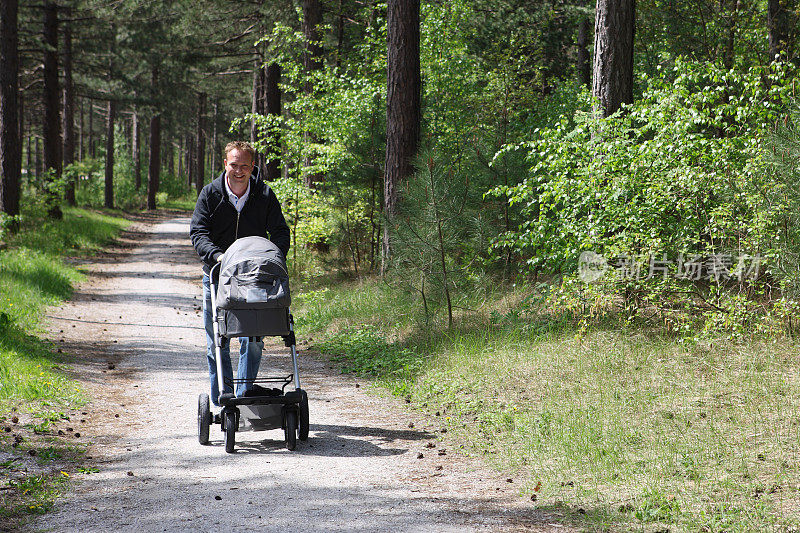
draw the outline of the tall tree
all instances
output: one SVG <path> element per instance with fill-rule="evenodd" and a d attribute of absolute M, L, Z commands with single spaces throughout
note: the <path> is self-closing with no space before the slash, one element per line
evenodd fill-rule
<path fill-rule="evenodd" d="M 387 130 L 384 190 L 384 210 L 387 221 L 384 227 L 382 271 L 386 269 L 388 259 L 391 254 L 390 233 L 398 202 L 398 189 L 401 182 L 413 173 L 412 160 L 417 151 L 420 134 L 421 110 L 420 37 L 420 0 L 389 0 L 387 6 L 387 38 L 388 42 L 387 69 Z"/>
<path fill-rule="evenodd" d="M 114 181 L 115 143 L 115 127 L 117 108 L 115 99 L 115 95 L 110 95 L 107 101 L 106 124 L 105 165 L 104 196 L 104 206 L 109 209 L 114 207 L 114 190 L 113 185 Z M 114 57 L 116 46 L 116 41 L 117 31 L 116 27 L 112 22 L 111 35 L 111 44 L 108 53 L 108 73 L 107 77 L 110 85 L 114 81 L 115 69 Z"/>
<path fill-rule="evenodd" d="M 216 171 L 216 163 L 218 139 L 217 125 L 218 123 L 218 101 L 214 100 L 213 107 L 212 132 L 211 146 L 210 150 L 211 160 L 210 166 L 211 170 L 211 174 L 210 179 L 214 180 Z M 170 170 L 171 175 L 175 173 Z M 174 160 L 170 157 L 170 161 Z"/>
<path fill-rule="evenodd" d="M 305 36 L 307 44 L 304 54 L 304 65 L 306 70 L 311 72 L 322 68 L 322 58 L 323 50 L 321 44 L 319 32 L 319 26 L 322 22 L 322 7 L 319 0 L 302 0 L 302 30 Z"/>
<path fill-rule="evenodd" d="M 263 115 L 265 111 L 264 107 L 265 101 L 264 95 L 265 89 L 265 71 L 262 57 L 258 54 L 255 55 L 253 69 L 253 83 L 251 105 L 251 113 L 254 115 Z M 250 140 L 254 145 L 258 140 L 258 132 L 257 121 L 254 117 L 251 122 Z M 263 169 L 263 154 L 257 152 L 254 164 L 258 171 L 259 177 L 263 177 L 261 173 Z"/>
<path fill-rule="evenodd" d="M 114 191 L 113 187 L 114 163 L 114 135 L 116 115 L 116 102 L 112 99 L 107 100 L 107 110 L 106 149 L 104 183 L 104 206 L 109 209 L 114 207 Z"/>
<path fill-rule="evenodd" d="M 134 185 L 138 192 L 141 188 L 141 167 L 139 123 L 140 122 L 139 115 L 137 108 L 135 106 L 132 113 L 131 136 L 131 155 L 133 162 Z"/>
<path fill-rule="evenodd" d="M 77 146 L 78 150 L 78 161 L 83 160 L 84 156 L 84 133 L 85 135 L 84 126 L 84 98 L 81 98 L 80 101 L 79 115 L 78 128 L 78 142 Z"/>
<path fill-rule="evenodd" d="M 267 114 L 275 116 L 281 116 L 281 93 L 279 84 L 281 75 L 281 68 L 279 64 L 273 62 L 268 65 L 266 69 L 265 84 L 265 110 Z M 280 178 L 281 154 L 281 145 L 280 130 L 274 127 L 269 134 L 269 151 L 268 156 L 269 160 L 266 164 L 266 181 L 273 181 Z"/>
<path fill-rule="evenodd" d="M 204 185 L 205 177 L 205 131 L 205 121 L 206 93 L 201 92 L 198 96 L 197 105 L 197 120 L 196 143 L 195 159 L 196 171 L 196 189 L 198 196 Z"/>
<path fill-rule="evenodd" d="M 782 51 L 792 55 L 792 49 L 794 33 L 792 20 L 796 7 L 794 0 L 768 0 L 767 11 L 768 41 L 768 61 L 773 61 Z"/>
<path fill-rule="evenodd" d="M 595 20 L 595 37 L 592 94 L 598 101 L 602 116 L 606 117 L 616 112 L 623 103 L 633 103 L 633 54 L 635 22 L 635 0 L 597 0 Z"/>
<path fill-rule="evenodd" d="M 90 98 L 88 101 L 88 137 L 87 142 L 88 146 L 87 149 L 89 157 L 94 158 L 95 156 L 94 131 L 93 117 L 94 115 L 94 103 Z"/>
<path fill-rule="evenodd" d="M 11 216 L 19 215 L 22 152 L 20 119 L 18 115 L 19 97 L 19 49 L 18 26 L 18 0 L 0 0 L 0 174 L 0 210 Z"/>
<path fill-rule="evenodd" d="M 731 69 L 734 64 L 736 39 L 740 7 L 740 0 L 719 0 L 719 14 L 723 31 L 721 37 L 717 50 L 717 57 L 721 61 L 724 68 Z"/>
<path fill-rule="evenodd" d="M 156 193 L 158 192 L 160 177 L 161 114 L 159 109 L 155 109 L 150 121 L 150 133 L 148 174 L 147 207 L 150 210 L 156 209 Z M 155 94 L 158 94 L 159 78 L 159 69 L 156 65 L 151 72 L 151 85 Z"/>
<path fill-rule="evenodd" d="M 581 17 L 578 28 L 577 39 L 577 68 L 581 84 L 591 88 L 592 81 L 590 57 L 588 48 L 590 36 L 590 19 L 587 17 Z"/>
<path fill-rule="evenodd" d="M 64 25 L 64 42 L 63 65 L 64 78 L 63 97 L 63 163 L 65 168 L 74 162 L 76 141 L 75 132 L 75 93 L 73 80 L 72 37 L 72 22 L 67 20 Z M 74 176 L 70 176 L 66 184 L 65 199 L 68 205 L 72 206 L 76 205 Z M 72 12 L 70 8 L 65 8 L 64 12 L 68 19 L 70 18 Z"/>
<path fill-rule="evenodd" d="M 302 10 L 303 14 L 302 29 L 306 39 L 306 47 L 303 58 L 306 73 L 310 76 L 316 71 L 321 70 L 323 66 L 322 58 L 323 54 L 319 32 L 319 26 L 322 22 L 322 7 L 319 0 L 302 0 Z M 316 172 L 306 171 L 304 175 L 304 181 L 307 186 L 312 187 L 321 180 L 321 175 Z M 306 131 L 304 135 L 307 144 L 316 144 L 318 140 L 313 133 Z M 310 79 L 304 90 L 309 93 L 313 92 L 313 85 Z M 311 157 L 306 157 L 305 166 L 312 166 Z"/>
<path fill-rule="evenodd" d="M 61 177 L 62 169 L 60 118 L 60 96 L 58 76 L 58 5 L 53 2 L 47 2 L 44 7 L 44 29 L 43 33 L 45 49 L 43 66 L 44 90 L 43 96 L 44 110 L 42 129 L 44 140 L 44 169 L 50 173 L 47 196 L 48 214 L 52 218 L 60 219 L 62 215 L 57 193 L 54 189 L 53 182 Z"/>

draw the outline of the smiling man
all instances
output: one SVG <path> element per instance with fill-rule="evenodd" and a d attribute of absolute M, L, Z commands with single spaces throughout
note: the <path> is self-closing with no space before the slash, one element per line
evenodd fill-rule
<path fill-rule="evenodd" d="M 205 186 L 199 194 L 190 225 L 190 235 L 192 243 L 203 263 L 203 290 L 204 296 L 203 311 L 207 345 L 207 357 L 210 377 L 212 402 L 218 406 L 219 391 L 214 353 L 213 320 L 209 276 L 210 268 L 219 261 L 223 254 L 236 239 L 249 236 L 260 236 L 270 239 L 286 257 L 290 244 L 290 233 L 277 198 L 268 185 L 252 176 L 255 158 L 255 150 L 248 142 L 236 141 L 228 144 L 225 149 L 224 172 L 209 184 Z M 238 386 L 235 395 L 239 396 L 252 387 L 252 380 L 256 378 L 264 342 L 251 342 L 244 336 L 240 341 L 240 353 L 237 378 L 249 381 Z M 232 379 L 229 339 L 224 339 L 220 348 L 224 383 L 230 383 Z M 223 393 L 233 392 L 227 386 Z"/>

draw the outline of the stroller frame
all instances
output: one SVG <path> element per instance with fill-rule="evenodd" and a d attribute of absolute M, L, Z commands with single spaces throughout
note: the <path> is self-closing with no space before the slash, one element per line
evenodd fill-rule
<path fill-rule="evenodd" d="M 213 324 L 214 352 L 218 384 L 220 394 L 218 402 L 222 409 L 218 416 L 212 416 L 208 394 L 200 394 L 198 401 L 198 436 L 200 444 L 208 444 L 210 425 L 219 423 L 224 434 L 225 451 L 233 454 L 235 446 L 235 432 L 240 429 L 264 430 L 282 428 L 287 449 L 295 450 L 297 438 L 302 441 L 307 440 L 309 431 L 309 414 L 307 394 L 300 386 L 297 358 L 296 340 L 294 330 L 293 317 L 287 307 L 289 333 L 281 336 L 286 347 L 290 348 L 293 373 L 283 376 L 258 377 L 252 380 L 238 379 L 224 380 L 222 371 L 221 352 L 222 337 L 219 326 L 220 310 L 217 305 L 217 289 L 220 263 L 216 263 L 209 273 Z M 252 395 L 236 397 L 234 393 L 224 393 L 225 385 L 229 385 L 235 392 L 235 386 L 242 383 L 259 384 L 276 384 L 280 386 L 280 394 L 276 394 L 277 388 L 269 390 L 269 395 Z M 294 384 L 294 390 L 286 391 L 287 386 Z M 251 337 L 249 339 L 258 341 L 262 337 Z"/>

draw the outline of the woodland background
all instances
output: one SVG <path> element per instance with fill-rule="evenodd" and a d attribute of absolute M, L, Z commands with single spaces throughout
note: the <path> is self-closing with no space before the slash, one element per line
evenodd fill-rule
<path fill-rule="evenodd" d="M 120 213 L 157 208 L 192 210 L 198 190 L 221 172 L 222 147 L 232 139 L 251 139 L 260 151 L 258 166 L 283 205 L 293 236 L 289 258 L 299 336 L 340 362 L 342 370 L 370 376 L 414 407 L 440 417 L 449 437 L 520 480 L 524 495 L 562 521 L 592 530 L 794 531 L 800 528 L 800 365 L 795 338 L 800 307 L 800 109 L 797 102 L 799 4 L 794 0 L 452 0 L 340 0 L 264 1 L 0 0 L 0 247 L 0 417 L 21 405 L 49 421 L 58 405 L 78 401 L 58 365 L 60 357 L 33 337 L 42 309 L 66 299 L 80 274 L 61 258 L 94 251 L 124 225 Z M 18 483 L 20 505 L 0 505 L 0 514 L 31 512 Z"/>
<path fill-rule="evenodd" d="M 356 276 L 393 269 L 404 285 L 419 295 L 428 317 L 444 311 L 451 325 L 458 298 L 498 279 L 555 279 L 566 305 L 585 317 L 623 310 L 629 317 L 643 312 L 673 330 L 793 327 L 797 273 L 795 89 L 797 6 L 786 0 L 655 1 L 545 2 L 486 1 L 426 2 L 320 1 L 286 2 L 150 2 L 79 1 L 3 3 L 2 193 L 3 231 L 12 231 L 25 219 L 24 208 L 41 202 L 50 217 L 59 218 L 62 204 L 152 209 L 172 198 L 187 199 L 221 171 L 221 147 L 230 139 L 249 138 L 259 147 L 261 175 L 273 185 L 291 219 L 295 257 L 319 250 Z M 575 281 L 581 252 L 594 251 L 610 262 L 609 274 L 587 287 Z"/>

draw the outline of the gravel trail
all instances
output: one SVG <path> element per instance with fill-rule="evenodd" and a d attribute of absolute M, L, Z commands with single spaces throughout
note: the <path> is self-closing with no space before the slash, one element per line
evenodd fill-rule
<path fill-rule="evenodd" d="M 451 449 L 437 422 L 410 410 L 394 399 L 369 390 L 369 384 L 339 373 L 325 358 L 307 354 L 298 338 L 300 377 L 310 399 L 311 429 L 308 442 L 299 442 L 294 453 L 285 449 L 282 430 L 237 433 L 236 453 L 225 454 L 220 426 L 212 426 L 210 445 L 199 445 L 196 426 L 197 396 L 208 389 L 201 314 L 201 267 L 188 239 L 188 217 L 169 218 L 163 214 L 143 221 L 126 233 L 118 246 L 87 264 L 90 279 L 78 287 L 71 303 L 50 311 L 50 337 L 68 353 L 77 355 L 70 368 L 92 399 L 73 422 L 82 434 L 79 441 L 88 443 L 88 464 L 98 472 L 74 475 L 75 487 L 57 502 L 55 511 L 32 522 L 31 531 L 83 532 L 92 531 L 387 531 L 564 531 L 569 529 L 519 495 L 520 486 Z M 290 370 L 288 350 L 276 342 L 266 345 L 260 373 Z"/>

